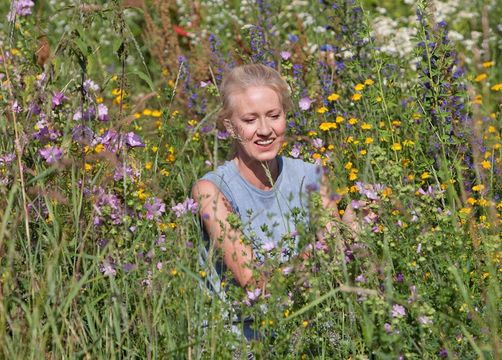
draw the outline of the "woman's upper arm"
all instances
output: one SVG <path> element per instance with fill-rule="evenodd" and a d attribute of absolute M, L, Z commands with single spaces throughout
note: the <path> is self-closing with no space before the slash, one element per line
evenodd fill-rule
<path fill-rule="evenodd" d="M 238 283 L 242 286 L 246 286 L 252 278 L 253 274 L 251 267 L 252 260 L 253 260 L 251 247 L 242 241 L 242 235 L 240 231 L 231 227 L 226 219 L 233 211 L 229 202 L 217 187 L 211 182 L 207 180 L 199 180 L 192 189 L 192 196 L 200 205 L 199 212 L 203 222 L 204 227 L 215 247 L 222 249 L 224 263 L 232 272 Z"/>

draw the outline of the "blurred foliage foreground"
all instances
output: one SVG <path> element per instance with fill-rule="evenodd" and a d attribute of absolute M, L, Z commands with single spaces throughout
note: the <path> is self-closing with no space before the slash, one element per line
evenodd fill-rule
<path fill-rule="evenodd" d="M 494 1 L 477 2 L 449 1 L 411 5 L 352 1 L 265 1 L 248 2 L 129 0 L 104 2 L 15 0 L 0 6 L 0 358 L 245 358 L 252 352 L 256 358 L 405 359 L 500 359 L 501 264 L 500 233 L 501 188 L 500 93 L 502 87 L 500 10 Z M 195 180 L 224 160 L 229 148 L 228 134 L 214 125 L 218 106 L 218 86 L 225 71 L 238 63 L 261 62 L 278 69 L 290 85 L 295 106 L 288 116 L 288 140 L 282 154 L 324 165 L 341 213 L 348 203 L 355 205 L 363 232 L 355 238 L 347 231 L 329 240 L 329 248 L 316 246 L 315 257 L 278 264 L 282 248 L 268 246 L 259 272 L 270 274 L 267 294 L 247 293 L 228 282 L 222 299 L 205 286 L 212 269 L 197 259 L 202 235 L 190 189 Z M 311 206 L 311 229 L 297 229 L 301 245 L 315 244 L 315 230 L 329 220 L 314 197 Z M 247 343 L 234 322 L 236 314 L 252 318 L 262 340 Z"/>

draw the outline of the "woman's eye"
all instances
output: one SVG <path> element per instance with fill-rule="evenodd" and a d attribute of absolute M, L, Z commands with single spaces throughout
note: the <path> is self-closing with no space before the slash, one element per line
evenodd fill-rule
<path fill-rule="evenodd" d="M 275 114 L 270 116 L 274 119 L 278 119 L 280 116 L 280 114 Z"/>
<path fill-rule="evenodd" d="M 244 122 L 249 123 L 253 122 L 255 120 L 253 119 L 243 119 Z"/>

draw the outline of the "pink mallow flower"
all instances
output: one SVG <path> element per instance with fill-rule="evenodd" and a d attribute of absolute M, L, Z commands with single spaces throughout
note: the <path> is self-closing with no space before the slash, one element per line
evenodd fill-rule
<path fill-rule="evenodd" d="M 58 161 L 62 156 L 62 152 L 60 148 L 58 147 L 53 146 L 49 146 L 41 149 L 39 151 L 40 154 L 48 164 L 52 164 Z"/>
<path fill-rule="evenodd" d="M 190 198 L 187 198 L 183 203 L 179 203 L 171 208 L 172 211 L 174 211 L 177 217 L 180 217 L 189 211 L 193 214 L 197 213 L 198 206 L 197 202 Z"/>
<path fill-rule="evenodd" d="M 398 304 L 394 304 L 392 308 L 391 314 L 393 318 L 400 318 L 405 316 L 406 315 L 406 311 L 404 307 Z"/>
<path fill-rule="evenodd" d="M 305 110 L 303 111 L 308 110 L 313 102 L 313 100 L 308 97 L 303 97 L 303 98 L 299 100 L 299 105 L 300 109 Z"/>
<path fill-rule="evenodd" d="M 150 198 L 146 201 L 144 206 L 147 211 L 146 218 L 149 220 L 158 219 L 165 211 L 165 206 L 164 202 L 160 199 L 156 197 L 152 197 L 154 198 Z"/>
<path fill-rule="evenodd" d="M 103 122 L 108 121 L 108 109 L 106 105 L 102 104 L 98 104 L 98 120 L 103 121 Z"/>

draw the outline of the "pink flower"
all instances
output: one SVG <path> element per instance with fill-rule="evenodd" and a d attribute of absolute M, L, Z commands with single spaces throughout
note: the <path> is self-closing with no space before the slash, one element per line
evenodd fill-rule
<path fill-rule="evenodd" d="M 107 121 L 108 119 L 108 108 L 103 104 L 98 104 L 98 119 L 101 121 Z"/>
<path fill-rule="evenodd" d="M 39 150 L 40 155 L 41 155 L 48 164 L 52 164 L 58 161 L 62 156 L 62 152 L 60 148 L 53 146 L 48 146 L 50 147 L 45 147 Z"/>
<path fill-rule="evenodd" d="M 394 304 L 391 312 L 392 317 L 397 318 L 395 317 L 399 318 L 403 317 L 406 315 L 406 311 L 404 307 L 398 304 Z"/>
<path fill-rule="evenodd" d="M 305 110 L 303 111 L 308 110 L 313 102 L 313 100 L 308 97 L 303 97 L 303 98 L 299 100 L 299 105 L 300 109 Z"/>
<path fill-rule="evenodd" d="M 291 53 L 288 51 L 282 51 L 281 50 L 280 55 L 283 60 L 287 60 L 291 57 Z"/>

